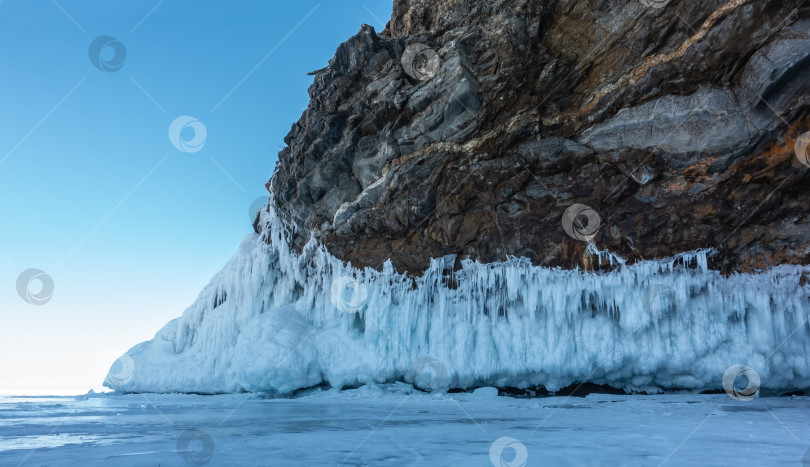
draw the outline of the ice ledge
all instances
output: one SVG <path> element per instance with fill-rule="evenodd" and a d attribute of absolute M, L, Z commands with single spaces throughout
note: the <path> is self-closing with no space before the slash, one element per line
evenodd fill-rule
<path fill-rule="evenodd" d="M 542 385 L 551 390 L 585 381 L 636 390 L 653 391 L 671 388 L 720 389 L 724 370 L 737 363 L 756 369 L 764 387 L 778 390 L 810 387 L 810 286 L 801 285 L 801 277 L 810 267 L 780 266 L 760 273 L 723 275 L 706 267 L 706 251 L 688 252 L 667 260 L 622 264 L 611 272 L 597 273 L 532 266 L 525 258 L 484 265 L 466 260 L 460 270 L 452 272 L 444 259 L 435 260 L 420 279 L 394 273 L 389 263 L 380 271 L 345 266 L 312 240 L 298 256 L 288 246 L 283 226 L 273 212 L 262 212 L 263 234 L 246 236 L 237 253 L 181 316 L 167 324 L 152 340 L 135 346 L 114 364 L 104 385 L 125 392 L 203 392 L 270 391 L 284 393 L 324 383 L 337 387 L 405 380 L 427 388 Z"/>

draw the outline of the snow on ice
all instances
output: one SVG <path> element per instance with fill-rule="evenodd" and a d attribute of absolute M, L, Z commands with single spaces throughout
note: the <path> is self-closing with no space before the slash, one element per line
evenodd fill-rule
<path fill-rule="evenodd" d="M 268 398 L 253 394 L 228 394 L 212 396 L 167 394 L 92 395 L 87 397 L 0 397 L 0 465 L 47 466 L 246 466 L 283 465 L 322 466 L 514 466 L 704 466 L 795 466 L 810 465 L 810 428 L 807 417 L 810 401 L 807 397 L 763 397 L 747 402 L 734 400 L 727 395 L 663 394 L 649 396 L 592 394 L 586 397 L 513 398 L 509 397 L 479 398 L 476 394 L 425 394 L 403 383 L 383 386 L 369 385 L 350 390 L 314 390 L 295 398 Z"/>

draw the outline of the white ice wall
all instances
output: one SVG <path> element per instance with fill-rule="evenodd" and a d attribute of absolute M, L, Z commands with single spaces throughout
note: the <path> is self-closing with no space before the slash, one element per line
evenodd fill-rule
<path fill-rule="evenodd" d="M 435 260 L 429 270 L 417 280 L 393 273 L 388 263 L 382 272 L 348 268 L 311 241 L 300 257 L 289 250 L 280 221 L 271 210 L 262 213 L 265 233 L 246 237 L 234 257 L 181 316 L 163 327 L 152 340 L 136 346 L 114 364 L 104 384 L 119 391 L 176 392 L 292 391 L 326 382 L 336 387 L 399 380 L 444 387 L 545 385 L 551 391 L 582 380 L 648 392 L 664 388 L 720 388 L 722 375 L 731 364 L 745 364 L 759 373 L 764 388 L 784 389 L 810 386 L 810 286 L 800 286 L 800 277 L 810 267 L 782 266 L 757 274 L 736 274 L 726 278 L 706 267 L 706 251 L 687 253 L 665 261 L 649 261 L 619 268 L 607 274 L 535 267 L 522 258 L 488 265 L 468 262 L 454 274 L 455 289 L 447 286 L 446 260 Z M 340 294 L 346 284 L 356 292 L 354 299 Z M 602 260 L 620 260 L 601 253 Z"/>

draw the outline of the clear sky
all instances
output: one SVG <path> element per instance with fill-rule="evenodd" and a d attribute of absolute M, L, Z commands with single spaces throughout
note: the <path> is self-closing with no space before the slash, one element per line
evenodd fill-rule
<path fill-rule="evenodd" d="M 272 173 L 283 138 L 308 104 L 307 89 L 313 78 L 305 73 L 324 67 L 340 43 L 356 33 L 364 22 L 380 31 L 391 14 L 392 0 L 213 1 L 209 0 L 0 0 L 0 264 L 0 394 L 73 394 L 99 389 L 110 364 L 131 346 L 148 339 L 167 322 L 180 314 L 232 254 L 243 236 L 251 232 L 248 208 L 257 197 L 266 195 L 264 185 Z M 17 291 L 19 274 L 31 268 L 42 270 L 53 279 L 53 295 L 43 306 L 26 302 Z M 200 121 L 184 129 L 181 120 L 173 142 L 169 135 L 171 122 L 185 115 Z M 206 130 L 202 147 L 193 140 L 200 123 Z M 42 286 L 36 279 L 24 290 L 36 297 Z"/>

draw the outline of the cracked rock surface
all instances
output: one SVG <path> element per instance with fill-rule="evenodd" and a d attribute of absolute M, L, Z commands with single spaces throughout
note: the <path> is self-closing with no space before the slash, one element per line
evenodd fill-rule
<path fill-rule="evenodd" d="M 367 25 L 338 48 L 328 67 L 316 73 L 309 106 L 287 136 L 270 187 L 277 212 L 290 224 L 299 248 L 313 235 L 334 255 L 357 266 L 379 268 L 390 258 L 396 269 L 419 274 L 433 258 L 450 255 L 490 262 L 523 255 L 539 265 L 590 268 L 596 265 L 586 242 L 567 234 L 562 224 L 567 207 L 579 203 L 598 213 L 600 225 L 588 239 L 600 250 L 609 250 L 631 260 L 660 258 L 699 248 L 715 248 L 710 266 L 727 272 L 756 270 L 779 264 L 810 264 L 810 171 L 793 152 L 797 138 L 810 129 L 810 7 L 798 0 L 673 0 L 656 9 L 637 1 L 493 0 L 395 0 L 392 19 L 380 34 Z"/>

